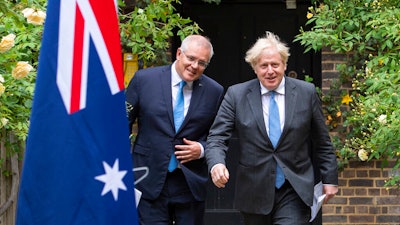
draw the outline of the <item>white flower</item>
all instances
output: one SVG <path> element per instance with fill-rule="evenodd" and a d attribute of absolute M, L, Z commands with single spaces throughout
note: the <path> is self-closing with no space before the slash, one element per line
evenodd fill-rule
<path fill-rule="evenodd" d="M 387 119 L 387 115 L 383 114 L 378 117 L 378 122 L 382 124 L 386 124 L 387 122 L 386 117 Z"/>
<path fill-rule="evenodd" d="M 358 152 L 358 156 L 361 161 L 366 161 L 368 158 L 368 154 L 366 150 L 362 149 L 361 148 Z"/>
<path fill-rule="evenodd" d="M 0 82 L 3 83 L 5 82 L 4 78 L 0 73 Z"/>

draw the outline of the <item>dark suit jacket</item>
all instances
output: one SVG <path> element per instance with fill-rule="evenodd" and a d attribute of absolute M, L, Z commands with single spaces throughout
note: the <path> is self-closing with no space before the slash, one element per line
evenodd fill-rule
<path fill-rule="evenodd" d="M 261 98 L 260 85 L 258 79 L 235 85 L 228 89 L 217 116 L 208 136 L 206 155 L 209 168 L 218 163 L 225 163 L 225 154 L 228 149 L 227 144 L 233 131 L 237 132 L 240 145 L 239 164 L 237 170 L 237 182 L 235 196 L 235 205 L 240 211 L 259 214 L 269 214 L 273 206 L 276 162 L 281 165 L 287 179 L 304 202 L 308 205 L 312 205 L 314 178 L 312 159 L 309 152 L 312 148 L 312 154 L 317 160 L 322 181 L 326 184 L 338 184 L 338 179 L 336 158 L 325 123 L 325 119 L 322 110 L 320 100 L 314 86 L 310 83 L 286 77 L 285 90 L 285 121 L 281 136 L 275 152 L 268 136 L 264 122 Z M 311 139 L 313 147 L 309 146 Z"/>
<path fill-rule="evenodd" d="M 169 160 L 174 151 L 174 145 L 183 143 L 183 138 L 200 142 L 206 150 L 206 139 L 208 132 L 217 112 L 223 97 L 223 87 L 213 80 L 205 75 L 202 75 L 198 80 L 194 81 L 190 107 L 179 131 L 175 133 L 173 114 L 171 87 L 171 65 L 146 69 L 136 72 L 127 89 L 126 95 L 127 99 L 127 103 L 131 105 L 131 109 L 128 114 L 130 128 L 136 119 L 138 124 L 138 133 L 133 148 L 133 156 L 134 167 L 140 167 L 145 166 L 149 168 L 149 175 L 135 186 L 142 192 L 142 198 L 150 199 L 154 199 L 158 197 L 163 187 L 167 174 Z M 189 186 L 195 199 L 201 201 L 205 201 L 206 191 L 206 185 L 208 178 L 207 166 L 204 158 L 192 161 L 182 165 L 182 170 Z"/>

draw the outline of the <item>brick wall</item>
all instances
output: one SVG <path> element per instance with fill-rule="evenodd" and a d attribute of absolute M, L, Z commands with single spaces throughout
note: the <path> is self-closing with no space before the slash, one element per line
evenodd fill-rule
<path fill-rule="evenodd" d="M 384 187 L 384 182 L 391 174 L 391 168 L 393 168 L 393 162 L 382 168 L 382 161 L 374 161 L 366 162 L 352 161 L 339 174 L 339 192 L 336 197 L 330 200 L 328 204 L 324 205 L 322 209 L 323 215 L 323 225 L 367 225 L 371 224 L 390 225 L 400 225 L 400 190 L 391 188 Z M 347 56 L 336 54 L 327 49 L 323 49 L 322 54 L 322 91 L 328 90 L 333 79 L 336 79 L 339 75 L 335 65 L 342 63 Z M 343 89 L 350 89 L 350 84 L 348 87 L 344 86 Z M 333 136 L 338 134 L 332 131 Z"/>
<path fill-rule="evenodd" d="M 384 187 L 384 181 L 390 175 L 392 167 L 395 163 L 390 163 L 382 169 L 382 161 L 361 162 L 355 161 L 349 164 L 339 175 L 339 192 L 335 198 L 331 199 L 329 203 L 323 206 L 323 225 L 343 225 L 347 224 L 356 225 L 378 224 L 385 225 L 400 225 L 400 190 L 398 189 Z"/>

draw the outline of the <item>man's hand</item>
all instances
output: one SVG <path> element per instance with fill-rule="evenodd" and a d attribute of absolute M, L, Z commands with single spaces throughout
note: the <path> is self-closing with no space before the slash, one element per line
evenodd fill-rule
<path fill-rule="evenodd" d="M 199 159 L 201 154 L 201 148 L 198 142 L 194 141 L 191 141 L 185 138 L 183 138 L 184 145 L 175 145 L 175 149 L 179 150 L 177 151 L 175 151 L 175 155 L 177 158 L 181 163 L 185 163 L 194 160 Z"/>
<path fill-rule="evenodd" d="M 211 172 L 211 176 L 212 180 L 216 187 L 220 188 L 224 188 L 229 179 L 229 172 L 225 165 L 223 164 L 217 164 L 212 168 Z"/>
<path fill-rule="evenodd" d="M 323 187 L 323 191 L 326 196 L 324 199 L 324 204 L 328 202 L 328 200 L 334 197 L 338 191 L 338 187 L 334 185 L 324 185 Z"/>

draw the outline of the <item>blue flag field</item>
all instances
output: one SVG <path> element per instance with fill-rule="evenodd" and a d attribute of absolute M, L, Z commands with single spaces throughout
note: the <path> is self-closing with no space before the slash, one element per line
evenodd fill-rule
<path fill-rule="evenodd" d="M 130 150 L 129 132 L 126 114 L 121 49 L 115 0 L 49 0 L 43 36 L 28 137 L 17 204 L 16 225 L 138 225 L 138 220 L 135 202 L 133 168 Z"/>

